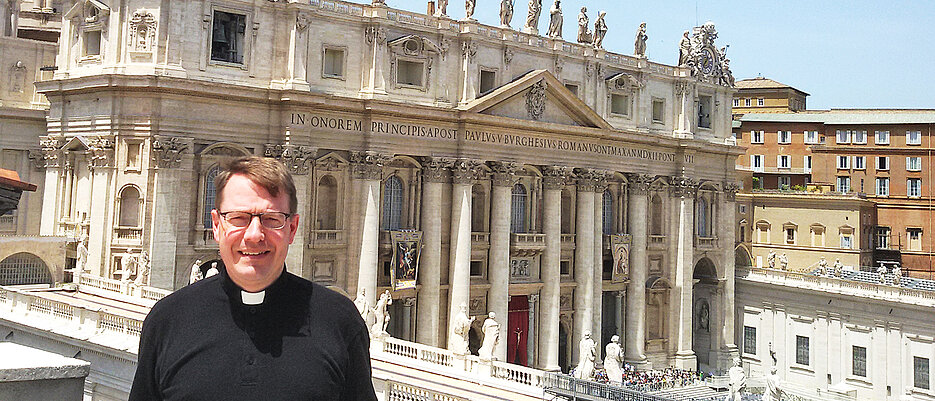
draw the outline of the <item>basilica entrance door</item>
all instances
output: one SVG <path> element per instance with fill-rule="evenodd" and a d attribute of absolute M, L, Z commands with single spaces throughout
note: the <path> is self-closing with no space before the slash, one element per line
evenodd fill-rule
<path fill-rule="evenodd" d="M 506 333 L 507 337 L 507 362 L 521 365 L 528 366 L 527 353 L 527 338 L 529 311 L 528 296 L 511 296 L 509 303 L 508 329 Z"/>

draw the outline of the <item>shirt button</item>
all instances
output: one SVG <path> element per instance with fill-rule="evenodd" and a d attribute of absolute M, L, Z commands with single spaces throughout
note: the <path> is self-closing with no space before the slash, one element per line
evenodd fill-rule
<path fill-rule="evenodd" d="M 254 365 L 255 361 L 255 360 L 253 356 L 249 356 L 247 359 L 247 364 L 250 365 Z"/>

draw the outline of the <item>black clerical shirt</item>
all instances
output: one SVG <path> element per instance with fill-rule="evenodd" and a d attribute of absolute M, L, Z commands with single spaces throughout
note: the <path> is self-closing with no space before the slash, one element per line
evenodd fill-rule
<path fill-rule="evenodd" d="M 353 303 L 339 294 L 284 271 L 280 278 L 266 289 L 263 302 L 258 305 L 244 305 L 240 288 L 222 273 L 181 289 L 158 302 L 144 321 L 140 343 L 138 364 L 129 399 L 133 401 L 158 400 L 376 400 L 371 380 L 368 332 Z"/>

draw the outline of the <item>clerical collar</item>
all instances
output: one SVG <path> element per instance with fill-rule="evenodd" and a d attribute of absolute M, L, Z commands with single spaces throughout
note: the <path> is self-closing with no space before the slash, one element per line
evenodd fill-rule
<path fill-rule="evenodd" d="M 263 303 L 265 298 L 265 290 L 253 293 L 241 290 L 241 297 L 243 305 L 258 305 Z"/>

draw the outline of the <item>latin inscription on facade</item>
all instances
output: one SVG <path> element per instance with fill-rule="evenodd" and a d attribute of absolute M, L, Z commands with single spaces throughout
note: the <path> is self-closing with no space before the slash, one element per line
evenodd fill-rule
<path fill-rule="evenodd" d="M 429 138 L 443 140 L 474 142 L 531 148 L 567 151 L 573 151 L 654 161 L 674 162 L 677 156 L 675 153 L 665 152 L 607 144 L 601 144 L 576 140 L 545 138 L 527 135 L 469 130 L 460 130 L 454 126 L 439 126 L 375 120 L 369 123 L 369 133 Z M 325 129 L 358 133 L 364 133 L 364 122 L 359 119 L 304 113 L 291 113 L 289 124 L 292 128 Z M 685 155 L 685 163 L 693 163 L 693 155 Z"/>

